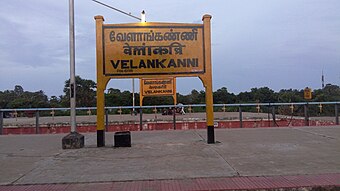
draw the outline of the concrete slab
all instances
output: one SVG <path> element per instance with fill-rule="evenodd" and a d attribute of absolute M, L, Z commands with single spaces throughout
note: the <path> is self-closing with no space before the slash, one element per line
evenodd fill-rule
<path fill-rule="evenodd" d="M 335 138 L 340 131 L 340 127 L 326 127 L 318 128 L 315 127 L 311 128 L 278 128 L 256 129 L 242 129 L 216 130 L 216 140 L 222 142 L 211 146 L 218 153 L 242 176 L 257 176 L 302 174 L 333 173 L 340 172 L 340 152 L 337 148 L 340 144 L 339 139 Z M 333 134 L 329 136 L 325 136 L 321 134 L 312 133 L 317 131 L 326 134 L 332 132 Z"/>
<path fill-rule="evenodd" d="M 115 181 L 146 180 L 180 179 L 201 178 L 245 176 L 286 175 L 313 174 L 340 173 L 340 157 L 338 133 L 340 133 L 340 127 L 326 127 L 306 128 L 270 128 L 248 129 L 216 129 L 216 140 L 221 142 L 216 144 L 206 144 L 206 130 L 168 131 L 154 131 L 132 132 L 132 147 L 116 148 L 112 147 L 113 139 L 113 133 L 106 133 L 106 140 L 107 146 L 103 148 L 96 148 L 96 133 L 85 134 L 85 148 L 70 150 L 61 150 L 61 140 L 66 134 L 50 135 L 38 135 L 0 136 L 0 185 L 15 184 L 80 183 Z"/>
<path fill-rule="evenodd" d="M 0 185 L 7 185 L 17 181 L 17 180 L 26 175 L 35 168 L 35 164 L 39 162 L 39 161 L 43 159 L 39 157 L 27 157 L 10 155 L 4 154 L 0 154 Z"/>
<path fill-rule="evenodd" d="M 306 127 L 296 128 L 296 130 L 305 131 L 303 132 L 308 132 L 315 135 L 327 137 L 333 139 L 340 139 L 340 132 L 339 130 L 340 126 L 332 126 L 330 127 L 324 128 Z"/>
<path fill-rule="evenodd" d="M 41 162 L 47 158 L 55 156 L 62 152 L 60 135 L 49 135 L 47 136 L 35 135 L 15 136 L 10 135 L 6 136 L 0 136 L 0 185 L 9 184 L 16 181 L 30 172 L 39 166 Z"/>

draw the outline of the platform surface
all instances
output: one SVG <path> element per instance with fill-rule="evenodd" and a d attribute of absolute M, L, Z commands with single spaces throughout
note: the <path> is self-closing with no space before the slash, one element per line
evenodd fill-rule
<path fill-rule="evenodd" d="M 292 188 L 301 187 L 330 186 L 340 186 L 340 126 L 331 127 L 267 128 L 241 129 L 215 129 L 217 144 L 206 144 L 206 130 L 139 131 L 131 132 L 132 147 L 113 148 L 113 133 L 106 133 L 106 147 L 96 148 L 96 133 L 85 134 L 85 148 L 72 150 L 63 150 L 61 146 L 62 138 L 67 134 L 39 135 L 0 135 L 0 190 L 89 190 L 94 187 L 97 191 L 104 190 L 205 190 L 250 189 Z"/>

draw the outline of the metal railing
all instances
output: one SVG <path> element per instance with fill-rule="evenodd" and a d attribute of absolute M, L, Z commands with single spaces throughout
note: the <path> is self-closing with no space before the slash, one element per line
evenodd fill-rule
<path fill-rule="evenodd" d="M 262 113 L 268 114 L 268 121 L 272 120 L 272 126 L 278 126 L 276 123 L 277 115 L 293 117 L 303 117 L 306 126 L 308 126 L 311 115 L 317 113 L 319 115 L 327 109 L 328 116 L 333 118 L 334 117 L 335 124 L 339 126 L 339 115 L 338 110 L 340 103 L 340 102 L 308 102 L 286 103 L 246 103 L 224 104 L 214 104 L 214 112 L 238 112 L 238 117 L 239 127 L 242 128 L 244 120 L 243 112 Z M 143 115 L 149 113 L 156 113 L 162 109 L 167 109 L 171 108 L 173 128 L 176 129 L 176 108 L 182 107 L 189 114 L 197 112 L 205 112 L 205 104 L 194 104 L 190 105 L 171 105 L 139 106 L 125 106 L 105 107 L 105 114 L 106 128 L 109 124 L 109 116 L 114 111 L 120 115 L 126 113 L 130 113 L 133 109 L 139 112 L 139 124 L 140 130 L 142 130 L 143 122 Z M 17 109 L 0 109 L 0 135 L 3 134 L 4 124 L 4 117 L 8 117 L 17 118 L 19 114 L 31 117 L 35 117 L 35 133 L 40 134 L 40 118 L 46 116 L 52 117 L 61 116 L 68 116 L 69 108 L 19 108 Z M 96 107 L 84 107 L 75 109 L 82 115 L 93 115 L 92 111 L 96 111 Z M 284 108 L 286 112 L 281 112 L 282 108 Z M 329 116 L 332 112 L 334 115 Z M 292 111 L 287 113 L 287 110 Z"/>

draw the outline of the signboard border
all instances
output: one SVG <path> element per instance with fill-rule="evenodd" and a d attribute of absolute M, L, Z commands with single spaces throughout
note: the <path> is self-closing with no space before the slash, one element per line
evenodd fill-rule
<path fill-rule="evenodd" d="M 102 25 L 102 40 L 103 48 L 102 46 L 103 54 L 103 66 L 102 64 L 103 70 L 103 76 L 111 77 L 114 76 L 120 77 L 118 76 L 131 77 L 141 77 L 145 76 L 162 75 L 162 76 L 169 75 L 181 75 L 185 74 L 192 75 L 202 74 L 206 73 L 206 66 L 205 51 L 206 47 L 204 39 L 204 26 L 199 24 L 194 24 L 190 25 L 186 24 L 175 26 L 171 25 L 171 23 L 166 23 L 166 25 L 162 25 L 165 23 L 153 23 L 150 25 L 145 26 L 137 25 L 139 26 L 132 25 L 134 26 L 124 25 Z M 116 28 L 167 28 L 201 28 L 202 30 L 202 35 L 201 39 L 202 39 L 203 50 L 202 55 L 203 53 L 203 71 L 193 72 L 175 72 L 161 73 L 163 72 L 157 73 L 149 73 L 131 74 L 127 74 L 123 73 L 119 74 L 109 74 L 111 73 L 106 74 L 105 67 L 105 37 L 104 33 L 105 29 Z"/>

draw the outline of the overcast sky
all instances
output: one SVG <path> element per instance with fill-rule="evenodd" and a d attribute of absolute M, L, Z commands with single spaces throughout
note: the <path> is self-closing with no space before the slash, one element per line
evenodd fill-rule
<path fill-rule="evenodd" d="M 261 87 L 266 86 L 276 91 L 283 89 L 302 89 L 307 86 L 316 89 L 321 88 L 321 77 L 322 69 L 325 76 L 325 83 L 340 85 L 340 0 L 225 0 L 221 1 L 181 0 L 166 1 L 152 0 L 100 0 L 103 2 L 139 17 L 142 10 L 146 11 L 147 21 L 162 22 L 201 23 L 202 16 L 207 13 L 212 15 L 212 47 L 213 87 L 215 91 L 224 86 L 231 92 L 236 93 L 249 90 L 254 87 Z M 62 95 L 65 80 L 69 79 L 69 23 L 68 0 L 4 0 L 0 7 L 0 91 L 13 90 L 15 85 L 22 85 L 24 90 L 31 91 L 43 90 L 47 95 Z M 95 39 L 95 15 L 103 15 L 106 23 L 126 23 L 137 22 L 137 20 L 97 4 L 90 0 L 75 0 L 76 56 L 76 74 L 86 79 L 96 80 Z M 177 92 L 188 94 L 192 89 L 203 90 L 203 86 L 198 78 L 179 78 L 177 82 Z M 111 80 L 108 87 L 131 91 L 131 80 Z M 136 90 L 140 86 L 136 80 Z"/>

